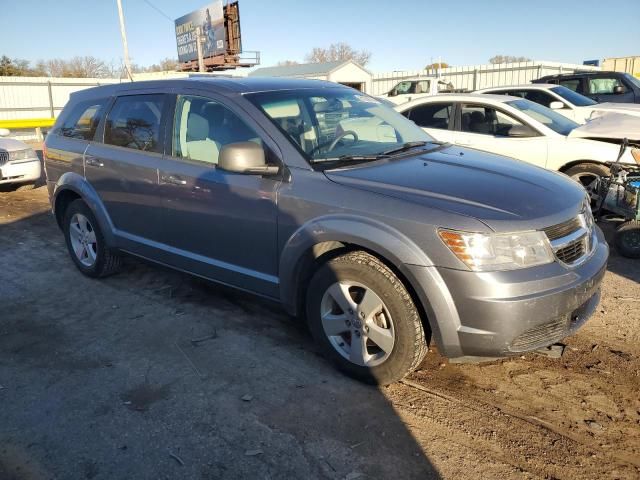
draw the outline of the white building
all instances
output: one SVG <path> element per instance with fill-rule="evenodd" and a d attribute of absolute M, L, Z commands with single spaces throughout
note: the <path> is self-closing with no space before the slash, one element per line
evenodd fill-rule
<path fill-rule="evenodd" d="M 300 78 L 322 80 L 330 81 L 354 88 L 364 92 L 369 92 L 371 89 L 371 84 L 372 74 L 361 66 L 350 60 L 333 62 L 300 64 L 259 68 L 248 74 L 251 77 L 279 77 Z"/>

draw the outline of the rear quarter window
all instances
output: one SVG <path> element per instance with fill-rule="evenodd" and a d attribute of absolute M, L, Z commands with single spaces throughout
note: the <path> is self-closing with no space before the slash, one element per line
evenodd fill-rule
<path fill-rule="evenodd" d="M 138 95 L 122 96 L 117 98 L 107 117 L 103 143 L 137 150 L 160 153 L 162 152 L 162 143 L 160 137 L 162 114 L 166 96 L 162 94 L 150 94 L 146 95 Z"/>
<path fill-rule="evenodd" d="M 108 99 L 94 99 L 80 102 L 72 106 L 70 111 L 63 120 L 62 123 L 52 133 L 65 137 L 90 141 L 94 139 L 99 124 L 102 119 Z"/>

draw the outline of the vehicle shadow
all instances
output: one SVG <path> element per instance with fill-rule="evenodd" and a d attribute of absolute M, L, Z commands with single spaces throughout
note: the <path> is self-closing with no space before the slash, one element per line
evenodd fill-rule
<path fill-rule="evenodd" d="M 437 479 L 441 476 L 385 394 L 385 388 L 366 385 L 343 376 L 322 358 L 303 321 L 286 315 L 277 303 L 127 256 L 121 273 L 100 281 L 81 276 L 69 258 L 61 232 L 50 214 L 41 212 L 0 226 L 0 296 L 3 300 L 3 313 L 0 317 L 0 380 L 4 405 L 0 413 L 0 474 L 19 479 L 54 478 L 403 478 Z"/>
<path fill-rule="evenodd" d="M 604 234 L 610 247 L 610 255 L 607 269 L 611 272 L 634 281 L 640 284 L 640 259 L 633 259 L 621 256 L 616 250 L 614 240 L 615 231 L 618 225 L 619 224 L 615 222 L 602 221 L 598 223 Z"/>

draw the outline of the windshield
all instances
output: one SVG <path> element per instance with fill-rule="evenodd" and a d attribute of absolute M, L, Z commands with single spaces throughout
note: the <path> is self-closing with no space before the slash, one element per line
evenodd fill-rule
<path fill-rule="evenodd" d="M 575 106 L 590 106 L 598 104 L 589 98 L 582 95 L 567 88 L 562 86 L 550 88 L 550 90 L 560 96 L 567 101 Z"/>
<path fill-rule="evenodd" d="M 579 127 L 579 124 L 550 109 L 546 107 L 528 100 L 523 99 L 506 102 L 506 104 L 518 110 L 536 120 L 557 133 L 567 136 L 574 128 Z"/>
<path fill-rule="evenodd" d="M 627 73 L 624 74 L 625 79 L 634 85 L 638 88 L 640 88 L 640 79 L 631 75 Z"/>
<path fill-rule="evenodd" d="M 305 156 L 312 163 L 332 159 L 351 157 L 373 157 L 404 147 L 415 142 L 417 146 L 434 140 L 412 122 L 379 100 L 356 91 L 342 88 L 329 89 L 325 88 L 267 92 L 249 94 L 245 97 L 263 111 L 269 118 Z"/>

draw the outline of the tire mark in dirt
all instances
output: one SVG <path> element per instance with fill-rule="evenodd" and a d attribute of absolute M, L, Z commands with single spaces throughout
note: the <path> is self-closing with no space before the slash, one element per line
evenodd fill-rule
<path fill-rule="evenodd" d="M 505 406 L 488 404 L 473 398 L 459 399 L 441 391 L 432 389 L 410 380 L 406 380 L 387 388 L 387 396 L 407 422 L 411 424 L 413 432 L 418 438 L 432 436 L 440 431 L 447 440 L 485 454 L 489 453 L 495 459 L 513 466 L 523 471 L 549 478 L 594 478 L 594 474 L 614 478 L 637 478 L 640 473 L 637 459 L 623 454 L 618 455 L 603 451 L 596 445 L 540 419 L 525 415 Z M 601 457 L 607 457 L 609 461 L 603 462 Z"/>

